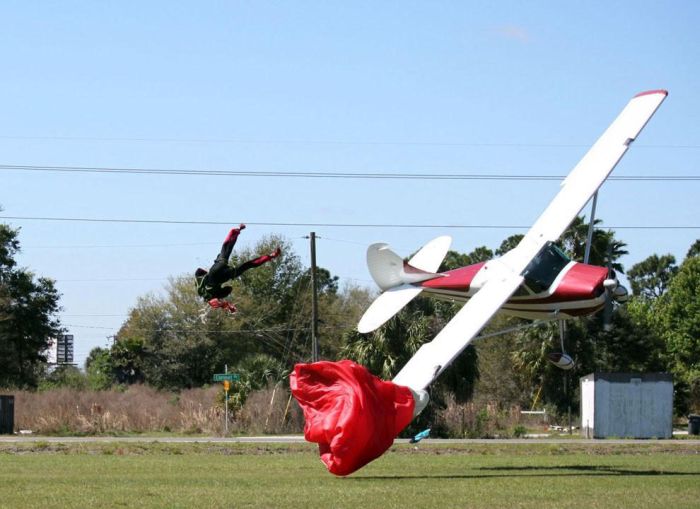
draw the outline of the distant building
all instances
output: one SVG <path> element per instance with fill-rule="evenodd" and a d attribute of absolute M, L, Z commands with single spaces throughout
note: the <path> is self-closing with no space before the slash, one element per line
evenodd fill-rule
<path fill-rule="evenodd" d="M 581 400 L 581 433 L 585 438 L 672 438 L 673 398 L 673 381 L 670 373 L 594 373 L 580 378 Z"/>
<path fill-rule="evenodd" d="M 56 338 L 51 338 L 47 351 L 45 352 L 47 357 L 47 363 L 51 366 L 66 364 L 74 364 L 74 335 L 60 335 Z"/>

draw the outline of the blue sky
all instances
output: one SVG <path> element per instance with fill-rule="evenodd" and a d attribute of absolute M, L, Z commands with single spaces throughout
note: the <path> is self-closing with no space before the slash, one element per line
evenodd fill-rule
<path fill-rule="evenodd" d="M 670 95 L 615 171 L 614 176 L 699 175 L 700 5 L 696 2 L 444 2 L 8 2 L 0 4 L 0 63 L 0 165 L 65 166 L 183 170 L 453 174 L 566 175 L 635 93 L 661 87 Z M 168 276 L 185 274 L 211 262 L 230 224 L 250 223 L 239 244 L 250 247 L 265 234 L 278 233 L 287 237 L 308 265 L 308 232 L 317 231 L 318 262 L 346 282 L 371 286 L 364 260 L 366 245 L 379 240 L 388 242 L 405 255 L 437 235 L 453 235 L 453 248 L 465 253 L 482 244 L 495 249 L 502 239 L 525 228 L 446 228 L 450 225 L 528 226 L 557 192 L 558 181 L 406 180 L 312 179 L 35 172 L 0 168 L 0 220 L 21 229 L 22 252 L 18 260 L 39 275 L 54 278 L 62 295 L 62 320 L 76 339 L 76 358 L 81 363 L 91 348 L 106 345 L 140 295 L 160 292 Z M 617 228 L 617 236 L 628 244 L 627 267 L 654 253 L 672 253 L 680 260 L 700 232 L 699 181 L 610 181 L 602 188 L 597 213 L 609 227 L 662 226 L 666 229 Z M 28 218 L 70 218 L 218 222 L 227 224 L 181 224 L 55 221 Z M 425 228 L 319 226 L 273 226 L 268 223 L 379 224 L 444 225 Z"/>

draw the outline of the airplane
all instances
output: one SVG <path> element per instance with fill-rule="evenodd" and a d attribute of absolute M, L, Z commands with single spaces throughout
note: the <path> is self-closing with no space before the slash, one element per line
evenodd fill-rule
<path fill-rule="evenodd" d="M 560 321 L 570 318 L 594 314 L 615 302 L 620 303 L 627 301 L 629 296 L 626 288 L 620 284 L 612 270 L 571 260 L 554 242 L 548 242 L 522 272 L 524 280 L 516 290 L 495 313 L 539 321 L 556 319 Z M 384 243 L 372 244 L 368 249 L 367 257 L 370 274 L 381 289 L 385 291 L 366 312 L 358 324 L 358 331 L 362 333 L 372 332 L 382 325 L 419 294 L 424 292 L 431 297 L 452 302 L 466 302 L 482 288 L 489 278 L 487 262 L 482 262 L 443 272 L 435 273 L 428 269 L 440 265 L 450 246 L 452 240 L 448 235 L 432 240 L 406 263 Z M 550 354 L 550 360 L 561 369 L 571 369 L 574 365 L 574 360 L 563 351 Z"/>
<path fill-rule="evenodd" d="M 620 285 L 616 277 L 606 268 L 573 261 L 553 242 L 548 242 L 522 272 L 524 280 L 519 287 L 496 312 L 506 315 L 536 320 L 592 315 L 604 308 L 608 295 L 617 302 L 625 302 L 629 296 L 626 288 Z M 440 264 L 451 244 L 451 237 L 445 236 L 434 239 L 406 263 L 384 243 L 372 244 L 367 254 L 369 271 L 380 288 L 386 292 L 376 302 L 375 308 L 367 311 L 358 324 L 358 331 L 364 333 L 375 330 L 396 313 L 396 307 L 417 296 L 417 288 L 433 297 L 454 302 L 466 302 L 482 288 L 489 278 L 487 263 L 482 262 L 439 273 L 419 268 L 429 266 L 416 258 L 426 254 L 431 262 Z"/>
<path fill-rule="evenodd" d="M 516 247 L 499 258 L 441 273 L 437 271 L 450 246 L 451 238 L 443 236 L 430 241 L 406 262 L 383 243 L 372 244 L 366 253 L 370 274 L 383 292 L 369 307 L 357 325 L 362 334 L 376 330 L 422 292 L 432 296 L 466 302 L 431 342 L 424 343 L 390 382 L 373 377 L 364 367 L 346 360 L 297 365 L 289 379 L 292 392 L 304 410 L 306 440 L 319 443 L 322 460 L 335 475 L 348 475 L 379 456 L 390 447 L 395 436 L 428 405 L 429 397 L 426 389 L 476 337 L 496 313 L 536 319 L 561 319 L 596 313 L 614 300 L 622 302 L 628 294 L 608 268 L 571 261 L 554 244 L 592 198 L 594 207 L 598 190 L 667 96 L 666 90 L 651 90 L 635 95 L 619 115 L 564 180 L 557 194 Z M 563 352 L 553 360 L 562 368 L 573 365 L 570 357 Z M 366 429 L 369 422 L 373 422 L 374 430 Z"/>
<path fill-rule="evenodd" d="M 383 243 L 372 244 L 368 249 L 367 260 L 370 274 L 383 292 L 370 306 L 358 323 L 358 332 L 365 333 L 375 330 L 396 314 L 422 291 L 434 297 L 467 302 L 432 342 L 423 345 L 394 378 L 393 383 L 408 386 L 418 394 L 422 393 L 472 340 L 496 313 L 533 319 L 562 319 L 593 314 L 604 308 L 607 301 L 625 302 L 629 294 L 608 269 L 570 260 L 554 243 L 593 197 L 668 94 L 666 90 L 651 90 L 636 95 L 562 183 L 559 192 L 516 247 L 499 258 L 441 273 L 436 272 L 450 246 L 451 238 L 444 235 L 431 241 L 406 262 Z M 573 366 L 573 360 L 563 352 L 550 358 L 558 366 L 566 369 Z"/>

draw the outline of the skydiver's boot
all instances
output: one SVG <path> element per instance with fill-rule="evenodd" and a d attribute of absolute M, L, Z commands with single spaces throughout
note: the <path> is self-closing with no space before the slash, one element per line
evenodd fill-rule
<path fill-rule="evenodd" d="M 242 264 L 236 268 L 235 278 L 239 276 L 249 269 L 257 267 L 262 265 L 280 256 L 281 252 L 281 248 L 277 247 L 273 252 L 268 255 L 263 255 L 256 258 L 248 261 Z"/>
<path fill-rule="evenodd" d="M 230 257 L 238 237 L 240 233 L 246 226 L 241 223 L 238 228 L 232 228 L 229 232 L 227 236 L 224 240 L 220 253 L 217 258 L 217 261 L 221 260 L 227 262 Z"/>
<path fill-rule="evenodd" d="M 238 228 L 232 228 L 229 232 L 226 238 L 225 237 L 224 243 L 227 243 L 232 241 L 235 243 L 236 240 L 241 231 L 247 227 L 243 224 L 240 224 Z"/>

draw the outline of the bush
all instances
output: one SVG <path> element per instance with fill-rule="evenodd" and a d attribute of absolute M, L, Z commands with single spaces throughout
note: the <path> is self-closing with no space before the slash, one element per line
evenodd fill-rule
<path fill-rule="evenodd" d="M 513 428 L 513 434 L 512 432 L 513 437 L 517 438 L 521 438 L 525 436 L 527 434 L 527 430 L 524 426 L 520 425 L 518 425 Z"/>

